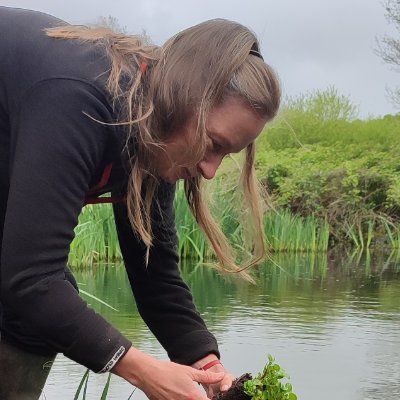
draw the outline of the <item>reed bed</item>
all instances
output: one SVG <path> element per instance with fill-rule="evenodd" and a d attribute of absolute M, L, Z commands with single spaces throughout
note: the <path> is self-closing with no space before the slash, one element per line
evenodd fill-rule
<path fill-rule="evenodd" d="M 85 207 L 80 214 L 78 226 L 75 230 L 75 238 L 71 244 L 69 259 L 69 264 L 75 266 L 91 266 L 96 263 L 103 262 L 114 262 L 122 259 L 119 246 L 111 204 L 99 204 L 94 206 L 90 205 Z"/>
<path fill-rule="evenodd" d="M 400 114 L 362 120 L 357 119 L 357 110 L 346 96 L 341 96 L 334 87 L 325 90 L 311 93 L 286 101 L 274 122 L 266 127 L 265 134 L 261 134 L 257 142 L 257 170 L 259 178 L 267 188 L 275 205 L 289 211 L 292 215 L 309 216 L 328 222 L 330 228 L 330 247 L 348 245 L 360 250 L 381 246 L 395 248 L 399 246 L 400 208 L 400 181 L 398 155 L 400 148 Z"/>
<path fill-rule="evenodd" d="M 119 247 L 111 205 L 107 204 L 85 206 L 79 218 L 79 223 L 75 231 L 75 238 L 71 245 L 69 264 L 75 266 L 91 266 L 96 263 L 103 262 L 111 263 L 122 259 Z M 312 217 L 301 217 L 293 215 L 288 212 L 278 212 L 272 211 L 266 215 L 264 225 L 269 249 L 273 252 L 324 252 L 328 250 L 329 236 L 329 225 Z M 187 205 L 183 190 L 179 188 L 176 194 L 175 203 L 177 230 L 179 241 L 178 251 L 182 259 L 189 259 L 200 262 L 213 257 L 213 253 L 205 237 L 193 217 Z M 240 224 L 234 209 L 234 202 L 230 194 L 221 188 L 214 193 L 213 211 L 217 219 L 221 221 L 222 227 L 225 233 L 231 241 L 232 245 L 240 250 L 242 241 L 242 232 L 240 228 Z M 400 236 L 396 236 L 398 241 Z"/>
<path fill-rule="evenodd" d="M 385 229 L 387 238 L 388 238 L 390 245 L 390 247 L 394 250 L 400 250 L 400 228 L 397 226 L 386 221 L 385 222 L 384 220 L 383 225 Z"/>
<path fill-rule="evenodd" d="M 313 216 L 303 217 L 297 216 L 285 211 L 283 212 L 271 212 L 267 214 L 264 223 L 264 227 L 267 239 L 269 243 L 271 250 L 275 252 L 324 252 L 328 251 L 330 227 L 326 222 L 320 221 Z"/>
<path fill-rule="evenodd" d="M 347 245 L 359 250 L 374 248 L 400 249 L 400 184 L 398 154 L 400 150 L 400 114 L 365 120 L 356 119 L 357 111 L 348 98 L 339 94 L 334 88 L 307 94 L 285 102 L 278 117 L 257 140 L 257 175 L 268 191 L 277 210 L 267 213 L 264 224 L 270 252 L 325 252 L 328 248 Z M 76 265 L 91 265 L 102 261 L 112 262 L 121 258 L 110 205 L 86 206 L 82 213 L 71 248 L 70 263 Z M 222 165 L 222 179 L 217 179 L 209 186 L 214 193 L 213 211 L 233 245 L 240 250 L 243 234 L 234 205 L 234 195 L 237 191 L 234 185 L 238 172 L 234 162 Z M 212 257 L 212 251 L 188 209 L 182 188 L 178 188 L 176 195 L 176 217 L 179 239 L 179 252 L 182 258 L 201 261 Z"/>

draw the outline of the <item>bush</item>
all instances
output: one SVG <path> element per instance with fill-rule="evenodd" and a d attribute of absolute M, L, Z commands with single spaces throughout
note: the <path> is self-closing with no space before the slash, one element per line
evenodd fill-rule
<path fill-rule="evenodd" d="M 367 235 L 372 220 L 376 231 L 383 230 L 383 221 L 388 222 L 397 228 L 400 217 L 400 162 L 398 156 L 400 149 L 400 115 L 362 121 L 354 120 L 355 110 L 346 98 L 338 95 L 332 88 L 328 90 L 287 102 L 277 120 L 268 128 L 258 141 L 258 154 L 257 167 L 259 178 L 271 194 L 275 205 L 302 217 L 313 216 L 328 222 L 331 227 L 331 234 L 335 242 L 349 240 L 349 229 L 355 228 Z"/>

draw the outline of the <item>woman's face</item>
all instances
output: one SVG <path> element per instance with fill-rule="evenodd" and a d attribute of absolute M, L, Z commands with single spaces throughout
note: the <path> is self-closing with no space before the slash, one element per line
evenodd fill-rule
<path fill-rule="evenodd" d="M 165 145 L 165 151 L 160 151 L 156 158 L 156 170 L 159 176 L 167 182 L 174 183 L 180 179 L 187 179 L 201 175 L 206 179 L 212 179 L 225 156 L 231 153 L 240 152 L 256 139 L 267 122 L 267 118 L 261 117 L 244 102 L 237 97 L 230 97 L 220 105 L 215 107 L 210 112 L 206 124 L 208 139 L 206 151 L 202 160 L 192 167 L 187 167 L 182 165 L 190 165 L 191 146 L 195 143 L 194 139 L 196 131 L 196 120 L 192 120 L 186 127 L 172 136 Z"/>

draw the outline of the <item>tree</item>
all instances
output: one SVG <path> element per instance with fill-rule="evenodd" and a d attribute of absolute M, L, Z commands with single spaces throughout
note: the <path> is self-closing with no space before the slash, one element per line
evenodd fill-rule
<path fill-rule="evenodd" d="M 383 61 L 391 65 L 400 72 L 400 39 L 387 35 L 385 35 L 378 40 L 377 54 L 383 59 Z M 400 0 L 387 0 L 384 2 L 385 12 L 385 16 L 388 22 L 393 25 L 399 34 L 400 36 Z M 394 105 L 400 108 L 400 88 L 396 88 L 392 89 L 388 89 L 388 93 Z"/>
<path fill-rule="evenodd" d="M 324 90 L 318 90 L 301 95 L 295 98 L 288 98 L 283 106 L 288 112 L 296 113 L 296 112 L 303 116 L 306 115 L 311 119 L 323 122 L 330 121 L 350 121 L 355 119 L 358 114 L 358 108 L 352 104 L 351 100 L 346 95 L 340 95 L 335 87 L 331 86 Z"/>
<path fill-rule="evenodd" d="M 109 15 L 108 17 L 102 16 L 98 17 L 95 26 L 109 28 L 113 31 L 117 33 L 121 33 L 127 35 L 129 34 L 127 27 L 120 24 L 117 18 Z M 147 33 L 145 29 L 142 29 L 141 33 L 134 35 L 139 37 L 144 45 L 148 46 L 153 45 L 153 43 L 150 37 Z"/>
<path fill-rule="evenodd" d="M 98 17 L 95 26 L 104 27 L 109 28 L 114 31 L 114 32 L 127 34 L 127 30 L 126 26 L 121 26 L 117 18 L 109 15 L 108 17 L 102 16 Z"/>

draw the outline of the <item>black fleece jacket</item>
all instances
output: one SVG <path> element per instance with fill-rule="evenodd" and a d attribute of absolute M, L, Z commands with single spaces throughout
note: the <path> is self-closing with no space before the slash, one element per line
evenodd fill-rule
<path fill-rule="evenodd" d="M 65 271 L 69 249 L 80 212 L 87 197 L 100 178 L 106 165 L 112 161 L 114 167 L 108 185 L 97 194 L 112 190 L 119 195 L 124 193 L 128 176 L 123 164 L 122 148 L 125 142 L 125 133 L 120 129 L 94 121 L 113 122 L 118 118 L 105 87 L 110 64 L 103 48 L 73 40 L 60 40 L 47 37 L 44 28 L 66 24 L 53 17 L 38 12 L 0 7 L 0 293 L 0 325 L 1 339 L 34 352 L 59 352 L 97 372 L 109 370 L 131 345 L 130 341 L 90 308 L 79 296 Z M 193 303 L 190 291 L 180 277 L 176 247 L 177 241 L 173 207 L 174 185 L 162 183 L 155 199 L 161 204 L 154 216 L 155 246 L 151 249 L 148 268 L 144 264 L 145 248 L 130 228 L 125 204 L 119 203 L 113 207 L 121 248 L 132 289 L 141 315 L 173 361 L 189 365 L 211 352 L 219 355 L 215 338 L 207 329 Z"/>

